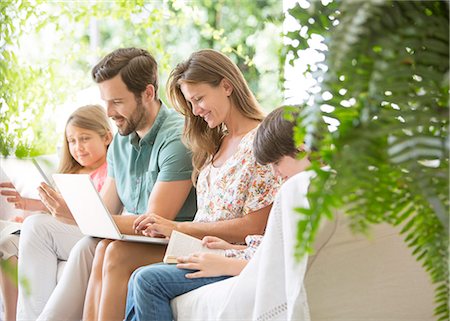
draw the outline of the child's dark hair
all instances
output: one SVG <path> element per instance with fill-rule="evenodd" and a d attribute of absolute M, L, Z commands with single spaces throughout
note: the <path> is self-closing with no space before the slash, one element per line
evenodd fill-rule
<path fill-rule="evenodd" d="M 298 113 L 294 111 L 290 121 L 286 117 L 287 113 L 291 113 L 290 108 L 284 107 L 280 107 L 270 112 L 261 124 L 258 129 L 253 143 L 254 153 L 257 162 L 264 165 L 277 162 L 283 157 L 286 156 L 296 157 L 299 151 L 293 138 L 293 134 L 295 123 Z"/>

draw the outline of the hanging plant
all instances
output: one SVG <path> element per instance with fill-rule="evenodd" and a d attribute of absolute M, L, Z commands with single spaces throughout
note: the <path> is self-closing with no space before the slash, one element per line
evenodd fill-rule
<path fill-rule="evenodd" d="M 323 37 L 323 48 L 316 50 L 325 56 L 325 61 L 310 66 L 306 72 L 317 80 L 317 85 L 311 89 L 311 100 L 302 110 L 299 126 L 305 128 L 305 133 L 297 139 L 313 141 L 318 148 L 318 155 L 334 169 L 324 173 L 316 162 L 314 168 L 318 175 L 312 186 L 310 197 L 311 208 L 304 212 L 308 218 L 299 223 L 298 246 L 299 256 L 309 252 L 321 219 L 325 216 L 332 217 L 334 209 L 343 207 L 354 232 L 366 232 L 371 225 L 383 222 L 402 227 L 401 232 L 412 253 L 428 272 L 436 289 L 436 315 L 442 320 L 449 320 L 449 266 L 448 261 L 449 239 L 449 137 L 449 3 L 442 1 L 378 1 L 356 1 L 311 1 L 309 8 L 294 7 L 288 12 L 300 23 L 300 29 L 287 34 L 292 43 L 285 50 L 295 59 L 299 58 L 311 39 L 317 35 Z M 325 119 L 331 130 L 324 130 L 320 124 Z"/>

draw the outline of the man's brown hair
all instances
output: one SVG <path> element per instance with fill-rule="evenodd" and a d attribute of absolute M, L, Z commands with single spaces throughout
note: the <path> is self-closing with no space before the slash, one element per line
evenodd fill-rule
<path fill-rule="evenodd" d="M 137 48 L 121 48 L 112 52 L 103 58 L 92 70 L 92 76 L 95 82 L 98 83 L 111 79 L 120 74 L 122 80 L 130 91 L 139 99 L 141 94 L 146 88 L 149 84 L 154 86 L 155 94 L 155 99 L 157 99 L 158 81 L 158 70 L 157 63 L 153 56 L 146 50 Z"/>

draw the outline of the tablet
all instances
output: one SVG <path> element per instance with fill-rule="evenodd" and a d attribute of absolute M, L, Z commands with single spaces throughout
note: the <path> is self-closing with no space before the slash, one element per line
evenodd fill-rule
<path fill-rule="evenodd" d="M 29 158 L 21 159 L 14 157 L 8 157 L 4 158 L 0 158 L 0 166 L 21 196 L 27 198 L 36 199 L 40 199 L 37 189 L 43 181 L 50 185 L 53 185 L 46 174 L 40 161 Z"/>

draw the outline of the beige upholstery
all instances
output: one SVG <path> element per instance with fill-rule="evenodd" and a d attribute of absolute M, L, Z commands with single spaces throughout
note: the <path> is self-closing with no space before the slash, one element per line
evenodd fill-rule
<path fill-rule="evenodd" d="M 363 321 L 367 320 L 388 321 L 394 320 L 419 321 L 436 320 L 433 316 L 434 302 L 434 289 L 428 275 L 411 254 L 411 250 L 405 244 L 403 240 L 404 236 L 399 234 L 399 229 L 386 224 L 372 225 L 369 238 L 363 235 L 355 235 L 350 231 L 345 217 L 339 214 L 334 221 L 326 221 L 319 233 L 315 244 L 316 255 L 310 257 L 305 282 L 312 321 Z"/>
<path fill-rule="evenodd" d="M 398 228 L 383 224 L 371 226 L 369 237 L 362 235 L 354 235 L 349 229 L 345 218 L 339 215 L 334 221 L 326 221 L 320 230 L 315 243 L 316 254 L 308 258 L 308 267 L 305 278 L 305 284 L 312 321 L 426 321 L 437 320 L 433 317 L 434 301 L 434 289 L 428 275 L 411 254 L 411 250 L 405 244 Z M 234 285 L 233 278 L 197 289 L 174 299 L 171 304 L 176 316 L 184 315 L 183 311 L 220 309 Z M 217 305 L 205 306 L 205 298 L 211 298 Z M 214 310 L 204 314 L 214 316 Z M 182 317 L 178 319 L 186 320 Z"/>

